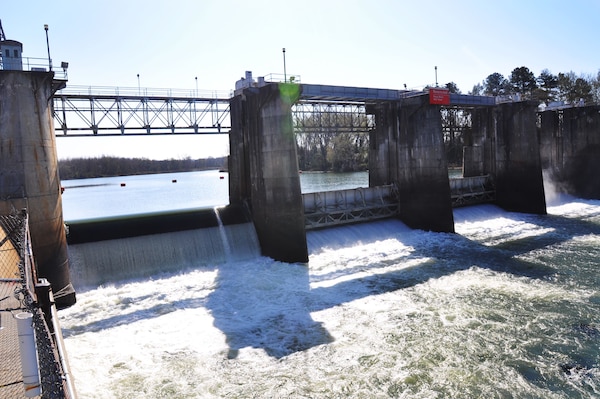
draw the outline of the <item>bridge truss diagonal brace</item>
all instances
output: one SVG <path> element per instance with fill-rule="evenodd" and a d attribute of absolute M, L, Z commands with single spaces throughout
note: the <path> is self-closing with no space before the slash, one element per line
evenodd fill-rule
<path fill-rule="evenodd" d="M 195 134 L 199 133 L 216 134 L 225 134 L 230 128 L 230 112 L 229 99 L 136 96 L 64 94 L 58 93 L 53 96 L 53 111 L 56 129 L 56 133 L 65 136 L 133 134 Z"/>

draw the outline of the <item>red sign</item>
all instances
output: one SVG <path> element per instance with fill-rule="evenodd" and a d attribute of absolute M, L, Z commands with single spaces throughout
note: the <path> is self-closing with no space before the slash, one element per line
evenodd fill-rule
<path fill-rule="evenodd" d="M 450 93 L 448 89 L 436 88 L 430 88 L 429 90 L 430 104 L 445 105 L 449 105 L 450 103 Z"/>

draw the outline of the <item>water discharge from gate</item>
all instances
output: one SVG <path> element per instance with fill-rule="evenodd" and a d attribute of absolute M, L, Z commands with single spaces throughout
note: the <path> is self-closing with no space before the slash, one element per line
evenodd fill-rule
<path fill-rule="evenodd" d="M 219 208 L 215 206 L 214 211 L 217 219 L 219 232 L 224 249 L 226 262 L 229 263 L 232 259 L 232 252 L 228 237 L 219 212 Z"/>

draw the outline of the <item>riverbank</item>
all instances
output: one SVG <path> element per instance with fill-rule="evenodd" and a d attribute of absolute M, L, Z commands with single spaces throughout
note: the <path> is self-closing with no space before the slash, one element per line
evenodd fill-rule
<path fill-rule="evenodd" d="M 59 161 L 59 174 L 62 180 L 69 180 L 91 178 L 125 176 L 167 173 L 199 171 L 210 170 L 222 170 L 227 168 L 227 157 L 223 157 L 193 160 L 189 158 L 164 160 L 155 160 L 140 158 L 124 158 L 104 156 L 97 158 L 77 158 L 62 160 Z"/>

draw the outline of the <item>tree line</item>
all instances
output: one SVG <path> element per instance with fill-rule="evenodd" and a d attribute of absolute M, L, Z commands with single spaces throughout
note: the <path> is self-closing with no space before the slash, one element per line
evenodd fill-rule
<path fill-rule="evenodd" d="M 180 172 L 199 170 L 216 169 L 222 169 L 227 167 L 227 157 L 200 159 L 182 158 L 184 159 L 153 160 L 142 158 L 124 158 L 108 156 L 103 156 L 96 158 L 76 158 L 64 160 L 59 160 L 59 174 L 61 179 L 65 180 L 128 175 Z"/>
<path fill-rule="evenodd" d="M 497 72 L 489 75 L 485 80 L 475 85 L 469 94 L 480 95 L 501 96 L 515 94 L 521 95 L 523 99 L 529 99 L 538 101 L 547 105 L 559 101 L 571 105 L 600 103 L 600 71 L 595 75 L 576 74 L 572 71 L 565 73 L 561 72 L 556 75 L 547 69 L 542 70 L 537 77 L 525 65 L 514 69 L 508 78 Z"/>
<path fill-rule="evenodd" d="M 367 170 L 368 166 L 369 135 L 368 130 L 372 125 L 370 117 L 363 112 L 359 112 L 357 107 L 353 112 L 348 112 L 339 107 L 334 107 L 325 112 L 318 112 L 296 116 L 294 123 L 295 127 L 299 169 L 309 171 L 324 171 L 347 172 Z"/>

